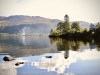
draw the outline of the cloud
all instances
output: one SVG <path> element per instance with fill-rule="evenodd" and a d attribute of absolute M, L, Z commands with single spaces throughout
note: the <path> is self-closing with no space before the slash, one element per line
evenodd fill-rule
<path fill-rule="evenodd" d="M 95 49 L 91 51 L 89 50 L 87 50 L 79 54 L 78 57 L 82 59 L 83 60 L 89 60 L 100 59 L 100 52 L 99 52 Z"/>

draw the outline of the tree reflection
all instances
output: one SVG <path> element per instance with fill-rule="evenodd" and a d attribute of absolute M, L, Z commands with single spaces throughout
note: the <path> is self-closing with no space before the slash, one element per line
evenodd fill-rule
<path fill-rule="evenodd" d="M 66 60 L 69 56 L 70 45 L 70 41 L 65 39 L 59 38 L 53 38 L 55 39 L 52 38 L 50 39 L 52 43 L 56 44 L 58 52 L 59 51 L 65 51 L 64 56 L 64 57 Z"/>
<path fill-rule="evenodd" d="M 59 51 L 65 51 L 65 52 L 69 50 L 77 51 L 80 47 L 80 43 L 82 42 L 74 40 L 69 40 L 61 38 L 53 38 L 55 39 L 51 38 L 52 43 L 56 44 L 58 52 Z"/>
<path fill-rule="evenodd" d="M 80 38 L 74 39 L 76 38 L 72 39 L 70 39 L 66 38 L 68 39 L 62 38 L 50 38 L 51 43 L 56 45 L 57 46 L 57 50 L 60 51 L 65 51 L 67 55 L 69 53 L 67 51 L 71 50 L 76 51 L 78 51 L 79 50 L 81 46 L 87 46 L 91 49 L 89 50 L 96 49 L 99 51 L 100 51 L 100 39 L 92 39 L 94 38 L 86 39 L 78 39 Z"/>
<path fill-rule="evenodd" d="M 92 39 L 89 44 L 90 48 L 90 50 L 97 48 L 95 46 L 94 40 Z"/>
<path fill-rule="evenodd" d="M 80 42 L 78 41 L 71 41 L 71 48 L 73 51 L 77 51 L 80 47 Z"/>
<path fill-rule="evenodd" d="M 96 47 L 99 52 L 100 50 L 100 39 L 98 38 L 97 37 L 94 41 Z"/>
<path fill-rule="evenodd" d="M 51 44 L 56 44 L 58 52 L 59 51 L 71 50 L 70 49 L 70 41 L 65 39 L 59 38 L 50 38 Z"/>
<path fill-rule="evenodd" d="M 69 56 L 69 50 L 65 50 L 64 57 L 66 60 Z"/>

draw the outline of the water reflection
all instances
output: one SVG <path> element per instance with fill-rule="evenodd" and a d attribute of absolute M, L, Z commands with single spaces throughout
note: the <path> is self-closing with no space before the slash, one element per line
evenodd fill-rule
<path fill-rule="evenodd" d="M 70 50 L 76 51 L 84 49 L 92 49 L 90 50 L 95 49 L 97 49 L 99 52 L 100 48 L 100 40 L 98 39 L 90 39 L 88 40 L 84 39 L 86 40 L 75 39 L 71 39 L 57 38 L 50 38 L 51 44 L 55 44 L 57 47 L 57 48 L 59 51 Z M 99 40 L 99 41 L 98 42 L 98 40 Z"/>
<path fill-rule="evenodd" d="M 50 42 L 49 44 L 50 41 L 48 37 L 40 36 L 0 36 L 0 43 L 4 43 L 9 44 L 15 46 L 34 46 L 34 48 L 42 48 L 45 47 L 46 48 L 50 46 Z M 45 43 L 44 41 L 45 39 Z M 37 46 L 38 44 L 38 47 Z"/>
<path fill-rule="evenodd" d="M 55 53 L 49 54 L 45 54 L 40 57 L 40 61 L 35 62 L 37 61 L 33 61 L 33 66 L 35 66 L 39 68 L 40 69 L 46 69 L 48 72 L 53 71 L 57 72 L 58 73 L 64 73 L 65 69 L 68 68 L 69 68 L 70 64 L 76 62 L 76 59 L 72 58 L 72 56 L 71 56 L 67 59 L 64 58 L 64 52 L 63 51 L 60 53 Z M 44 57 L 47 56 L 50 55 L 52 56 L 52 58 L 48 58 Z M 74 60 L 73 61 L 73 59 L 74 59 Z"/>
<path fill-rule="evenodd" d="M 40 36 L 13 36 L 15 37 L 11 36 L 3 36 L 1 37 L 0 35 L 0 52 L 3 53 L 10 53 L 11 56 L 21 57 L 22 56 L 33 55 L 37 55 L 49 52 L 57 52 L 57 51 L 56 47 L 55 49 L 51 49 L 50 39 L 48 37 Z M 53 45 L 52 47 L 54 47 Z"/>
<path fill-rule="evenodd" d="M 44 74 L 51 75 L 64 75 L 68 74 L 77 75 L 77 71 L 75 70 L 77 67 L 78 73 L 79 74 L 85 75 L 90 74 L 95 74 L 99 75 L 100 74 L 99 69 L 100 69 L 100 65 L 99 63 L 100 61 L 98 63 L 97 60 L 100 60 L 100 56 L 100 52 L 99 52 L 95 49 L 91 50 L 93 51 L 89 50 L 85 49 L 87 50 L 85 50 L 81 52 L 69 50 L 68 55 L 69 53 L 69 57 L 66 60 L 65 57 L 65 51 L 61 51 L 58 53 L 48 53 L 41 55 L 35 56 L 31 56 L 23 57 L 18 60 L 23 61 L 27 60 L 25 65 L 23 65 L 15 66 L 15 63 L 19 61 L 17 60 L 9 62 L 0 62 L 0 74 L 3 75 L 27 75 L 31 73 L 32 74 L 39 75 L 37 74 L 42 75 L 46 75 Z M 88 73 L 84 73 L 83 70 L 85 69 L 89 69 L 89 72 Z M 93 61 L 95 61 L 96 59 L 96 62 L 93 63 Z M 83 64 L 84 65 L 84 69 L 81 68 L 83 68 Z M 96 70 L 95 69 L 97 70 L 95 71 L 91 72 L 93 71 L 92 70 Z M 95 66 L 95 68 L 93 68 L 92 67 Z M 73 65 L 77 64 L 76 65 L 76 66 Z M 87 63 L 90 62 L 92 63 Z M 83 62 L 84 60 L 84 63 Z M 75 67 L 72 67 L 73 66 Z M 85 68 L 86 67 L 88 68 Z"/>
<path fill-rule="evenodd" d="M 49 42 L 49 38 L 48 37 L 40 36 L 19 36 L 21 37 L 17 37 L 19 38 L 19 42 L 20 42 L 25 46 L 34 46 L 36 48 L 37 44 L 39 46 L 37 48 L 40 47 L 38 48 L 49 47 L 50 44 L 47 42 Z M 45 39 L 45 43 L 44 41 Z"/>
<path fill-rule="evenodd" d="M 21 59 L 17 59 L 12 61 L 7 62 L 6 60 L 6 62 L 4 61 L 0 62 L 0 75 L 17 75 L 17 71 L 16 68 L 23 67 L 24 65 L 25 64 L 20 64 L 16 66 L 15 64 L 18 62 L 26 62 L 26 61 Z M 0 55 L 0 59 L 3 59 L 4 55 L 2 55 L 1 57 Z"/>
<path fill-rule="evenodd" d="M 0 55 L 1 56 L 0 59 L 0 75 L 59 75 L 57 74 L 62 75 L 99 75 L 100 73 L 100 40 L 94 39 L 85 40 L 75 39 L 50 38 L 41 36 L 18 36 L 16 37 L 12 37 L 0 38 L 0 53 L 8 53 L 12 56 L 15 56 L 22 61 L 26 61 L 25 64 L 22 64 L 18 66 L 14 65 L 19 60 L 8 62 L 4 62 L 1 58 L 4 56 Z M 6 67 L 7 66 L 9 67 Z"/>
<path fill-rule="evenodd" d="M 95 49 L 91 50 L 93 51 L 87 50 L 86 50 L 78 55 L 78 57 L 82 59 L 83 60 L 91 60 L 96 59 L 100 59 L 100 52 L 99 52 Z"/>
<path fill-rule="evenodd" d="M 48 71 L 48 72 L 52 72 L 53 71 L 57 73 L 58 74 L 65 74 L 67 70 L 68 69 L 69 69 L 72 64 L 73 66 L 73 63 L 75 63 L 80 59 L 86 61 L 84 60 L 89 60 L 87 61 L 91 60 L 95 60 L 98 59 L 96 60 L 100 59 L 100 52 L 96 51 L 98 50 L 89 51 L 91 50 L 86 50 L 83 52 L 78 52 L 70 50 L 69 51 L 69 56 L 66 60 L 64 57 L 65 57 L 64 54 L 66 52 L 62 51 L 60 52 L 62 53 L 53 53 L 49 54 L 51 53 L 45 54 L 40 56 L 38 61 L 32 61 L 31 65 L 34 67 L 34 66 L 38 68 L 37 70 L 40 69 L 44 69 Z M 46 58 L 46 56 L 52 56 L 52 58 Z M 100 69 L 99 65 L 100 67 L 100 64 L 95 67 L 97 67 L 98 66 Z M 92 68 L 93 63 L 91 66 Z M 83 64 L 86 65 L 88 64 Z M 81 69 L 81 64 L 80 67 Z M 77 65 L 76 67 L 78 67 Z"/>

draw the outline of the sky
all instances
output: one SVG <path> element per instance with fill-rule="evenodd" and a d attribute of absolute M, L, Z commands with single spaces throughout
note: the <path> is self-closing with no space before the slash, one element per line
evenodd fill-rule
<path fill-rule="evenodd" d="M 100 22 L 100 0 L 0 0 L 0 16 L 4 16 L 19 15 L 37 16 L 45 17 L 46 18 L 55 19 L 64 20 L 64 16 L 67 14 L 69 17 L 71 22 L 72 21 L 84 21 L 92 23 L 95 23 Z"/>

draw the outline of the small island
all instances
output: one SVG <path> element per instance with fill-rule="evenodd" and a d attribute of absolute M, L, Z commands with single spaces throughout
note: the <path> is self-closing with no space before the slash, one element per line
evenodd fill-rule
<path fill-rule="evenodd" d="M 70 24 L 69 17 L 67 14 L 64 16 L 64 22 L 60 22 L 57 24 L 57 28 L 53 30 L 54 29 L 51 29 L 49 37 L 73 37 L 71 38 L 75 37 L 74 38 L 76 37 L 81 38 L 79 37 L 86 38 L 93 38 L 97 36 L 100 37 L 100 33 L 99 35 L 100 31 L 100 22 L 99 22 L 95 25 L 91 23 L 89 30 L 88 28 L 81 28 L 79 22 L 76 22 L 78 21 L 71 23 L 73 24 Z"/>

